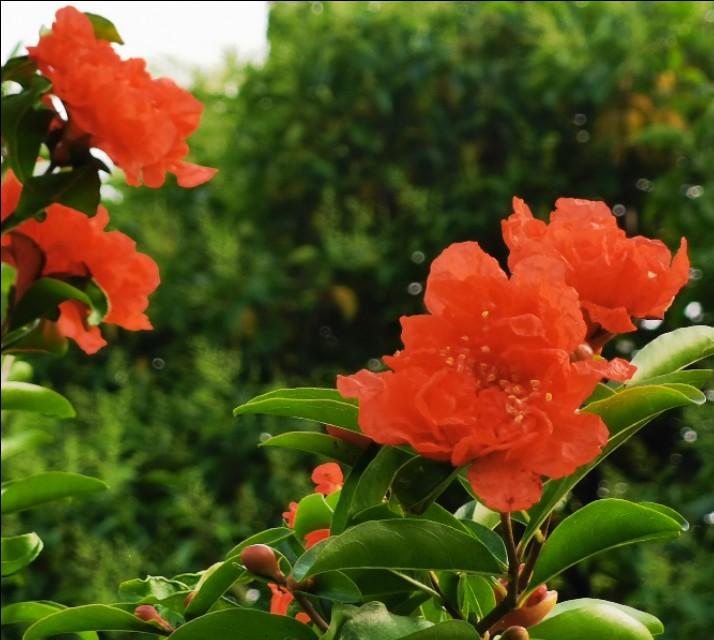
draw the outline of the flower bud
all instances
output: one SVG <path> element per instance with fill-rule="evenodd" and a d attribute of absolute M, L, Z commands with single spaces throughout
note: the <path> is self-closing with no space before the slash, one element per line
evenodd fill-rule
<path fill-rule="evenodd" d="M 273 549 L 267 545 L 261 544 L 255 544 L 247 547 L 240 552 L 240 561 L 248 571 L 257 575 L 273 579 L 280 583 L 284 582 L 284 576 L 280 569 Z"/>
<path fill-rule="evenodd" d="M 501 636 L 501 640 L 529 640 L 530 637 L 528 631 L 524 627 L 520 626 L 512 626 L 507 629 L 504 632 Z"/>
<path fill-rule="evenodd" d="M 545 618 L 555 606 L 557 602 L 558 594 L 556 590 L 549 591 L 544 584 L 535 589 L 524 605 L 506 615 L 493 625 L 490 630 L 492 634 L 503 630 L 513 626 L 530 627 L 538 623 Z"/>
<path fill-rule="evenodd" d="M 168 621 L 161 617 L 156 608 L 150 605 L 140 605 L 134 609 L 134 615 L 139 619 L 148 622 L 155 622 L 163 629 L 170 632 L 174 631 L 173 627 L 168 622 Z"/>
<path fill-rule="evenodd" d="M 536 605 L 547 597 L 548 593 L 548 587 L 544 584 L 540 584 L 529 597 L 524 606 L 529 607 Z"/>

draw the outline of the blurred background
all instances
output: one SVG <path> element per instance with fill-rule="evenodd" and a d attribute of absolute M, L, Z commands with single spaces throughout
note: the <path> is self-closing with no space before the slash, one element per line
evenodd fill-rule
<path fill-rule="evenodd" d="M 105 191 L 113 222 L 159 262 L 163 281 L 149 308 L 154 332 L 110 334 L 110 346 L 91 359 L 75 349 L 66 359 L 34 359 L 36 380 L 58 389 L 75 403 L 79 418 L 65 422 L 26 416 L 3 426 L 9 429 L 44 428 L 53 443 L 43 451 L 14 458 L 3 465 L 3 478 L 61 468 L 100 476 L 112 486 L 108 494 L 7 518 L 8 526 L 38 531 L 47 547 L 31 570 L 3 583 L 3 600 L 51 598 L 69 604 L 116 600 L 116 584 L 131 577 L 204 569 L 250 532 L 278 524 L 286 503 L 308 491 L 312 457 L 255 448 L 263 437 L 290 429 L 289 421 L 257 417 L 231 418 L 233 406 L 268 388 L 291 385 L 334 385 L 335 374 L 379 365 L 378 358 L 399 348 L 399 315 L 421 312 L 423 287 L 431 260 L 450 242 L 473 239 L 504 261 L 499 225 L 516 193 L 544 217 L 560 195 L 606 200 L 628 233 L 660 238 L 672 248 L 687 235 L 692 263 L 691 280 L 662 322 L 647 322 L 637 334 L 623 336 L 609 348 L 625 357 L 664 330 L 714 321 L 714 2 L 338 2 L 274 2 L 262 7 L 267 16 L 267 44 L 242 52 L 238 24 L 235 29 L 236 53 L 201 67 L 187 81 L 207 107 L 201 128 L 191 141 L 195 161 L 221 168 L 217 178 L 201 189 L 130 189 L 117 182 Z M 665 620 L 667 640 L 708 636 L 714 623 L 712 569 L 714 546 L 714 416 L 710 405 L 657 419 L 576 490 L 573 504 L 606 496 L 665 502 L 686 514 L 692 529 L 677 542 L 608 554 L 558 580 L 561 599 L 586 595 L 616 600 L 651 611 Z M 120 18 L 92 2 L 93 10 L 115 21 L 126 41 L 132 41 Z M 179 38 L 185 59 L 192 60 L 193 42 Z M 454 508 L 466 496 L 447 495 Z M 261 31 L 259 15 L 248 31 Z"/>

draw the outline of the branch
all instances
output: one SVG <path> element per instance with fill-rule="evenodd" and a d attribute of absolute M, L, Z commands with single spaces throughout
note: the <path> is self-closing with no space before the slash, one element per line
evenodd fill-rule
<path fill-rule="evenodd" d="M 293 592 L 295 599 L 301 607 L 310 618 L 314 624 L 316 624 L 321 631 L 328 631 L 329 625 L 306 596 L 298 592 Z"/>

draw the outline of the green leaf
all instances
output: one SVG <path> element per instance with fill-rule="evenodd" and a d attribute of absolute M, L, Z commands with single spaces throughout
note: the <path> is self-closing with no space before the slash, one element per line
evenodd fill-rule
<path fill-rule="evenodd" d="M 361 451 L 338 438 L 325 434 L 313 432 L 289 432 L 274 436 L 261 443 L 261 447 L 277 447 L 297 450 L 322 455 L 346 464 L 352 465 L 360 455 Z"/>
<path fill-rule="evenodd" d="M 344 603 L 350 603 L 359 601 L 362 597 L 361 591 L 355 583 L 344 573 L 337 571 L 332 571 L 321 574 L 315 577 L 315 585 L 307 595 L 312 595 L 330 601 Z"/>
<path fill-rule="evenodd" d="M 400 502 L 408 512 L 419 514 L 424 512 L 434 501 L 451 483 L 455 478 L 458 471 L 450 463 L 431 460 L 420 456 L 416 456 L 400 469 L 393 483 L 392 487 Z"/>
<path fill-rule="evenodd" d="M 396 615 L 387 610 L 384 604 L 380 602 L 370 602 L 358 608 L 354 607 L 342 607 L 337 615 L 333 615 L 333 621 L 323 640 L 363 640 L 367 639 L 392 640 L 411 638 L 414 634 L 433 626 L 430 622 L 410 617 Z"/>
<path fill-rule="evenodd" d="M 3 607 L 0 613 L 1 618 L 0 623 L 2 626 L 15 624 L 29 624 L 58 611 L 66 609 L 65 605 L 49 601 L 28 601 L 24 602 L 14 603 Z M 81 640 L 97 640 L 99 636 L 94 632 L 80 632 L 76 634 Z"/>
<path fill-rule="evenodd" d="M 43 549 L 43 542 L 35 532 L 11 537 L 2 537 L 0 541 L 1 551 L 0 555 L 2 559 L 0 563 L 1 567 L 1 575 L 4 577 L 15 573 L 34 561 Z"/>
<path fill-rule="evenodd" d="M 36 76 L 38 70 L 35 62 L 26 55 L 11 58 L 2 66 L 1 75 L 1 82 L 14 81 L 25 87 L 31 86 L 33 80 Z"/>
<path fill-rule="evenodd" d="M 493 555 L 497 558 L 505 565 L 507 562 L 507 554 L 504 542 L 501 536 L 490 528 L 473 521 L 463 520 L 463 525 L 468 531 L 490 550 Z"/>
<path fill-rule="evenodd" d="M 246 403 L 235 408 L 233 412 L 234 416 L 252 414 L 275 415 L 316 421 L 352 430 L 359 431 L 357 420 L 359 416 L 356 401 L 344 399 L 335 389 L 311 388 L 296 388 L 275 390 L 256 397 Z"/>
<path fill-rule="evenodd" d="M 17 270 L 9 264 L 4 262 L 0 263 L 1 269 L 1 290 L 0 294 L 1 310 L 0 316 L 4 324 L 9 304 L 10 296 L 16 280 L 17 274 Z"/>
<path fill-rule="evenodd" d="M 478 636 L 473 626 L 464 621 L 456 620 L 450 620 L 438 623 L 431 627 L 403 637 L 403 640 L 478 640 Z"/>
<path fill-rule="evenodd" d="M 595 388 L 593 392 L 590 396 L 584 403 L 586 405 L 596 401 L 602 400 L 609 397 L 615 393 L 615 389 L 612 388 L 602 383 L 598 383 Z"/>
<path fill-rule="evenodd" d="M 586 598 L 581 598 L 563 602 L 557 604 L 550 615 L 555 616 L 567 611 L 588 608 L 597 605 L 607 605 L 616 608 L 637 620 L 647 628 L 652 635 L 658 635 L 664 633 L 664 627 L 661 621 L 653 615 L 625 605 L 598 599 Z"/>
<path fill-rule="evenodd" d="M 490 581 L 483 576 L 464 574 L 460 576 L 458 586 L 458 607 L 466 619 L 472 614 L 475 615 L 477 619 L 481 619 L 496 606 L 496 601 L 493 587 Z"/>
<path fill-rule="evenodd" d="M 575 638 L 579 640 L 652 640 L 652 635 L 646 626 L 617 607 L 607 603 L 598 602 L 587 606 L 565 610 L 557 614 L 557 606 L 552 614 L 543 621 L 529 629 L 530 637 L 542 640 L 571 640 Z"/>
<path fill-rule="evenodd" d="M 193 598 L 186 609 L 185 614 L 187 618 L 195 618 L 207 612 L 211 607 L 246 571 L 237 561 L 237 559 L 223 561 L 209 569 L 200 580 Z"/>
<path fill-rule="evenodd" d="M 707 400 L 704 394 L 690 385 L 676 384 L 654 386 L 644 385 L 625 389 L 603 400 L 591 403 L 583 410 L 601 416 L 610 431 L 610 438 L 600 454 L 592 463 L 582 466 L 573 474 L 568 477 L 546 483 L 541 500 L 529 511 L 530 519 L 522 538 L 522 544 L 526 543 L 545 520 L 548 515 L 565 496 L 578 482 L 610 454 L 628 440 L 651 420 L 666 410 L 681 406 L 701 404 Z"/>
<path fill-rule="evenodd" d="M 64 396 L 50 389 L 34 384 L 22 382 L 7 382 L 2 385 L 1 394 L 2 406 L 3 410 L 36 412 L 61 418 L 70 418 L 76 415 L 74 408 Z"/>
<path fill-rule="evenodd" d="M 470 572 L 491 574 L 502 573 L 503 566 L 480 541 L 463 532 L 442 524 L 425 520 L 405 519 L 364 522 L 317 544 L 299 558 L 293 567 L 293 575 L 299 581 L 316 574 L 334 570 L 367 568 L 382 569 L 411 569 L 460 570 Z"/>
<path fill-rule="evenodd" d="M 339 495 L 339 499 L 334 511 L 331 524 L 331 534 L 334 535 L 341 533 L 347 526 L 353 513 L 352 503 L 362 475 L 371 462 L 380 451 L 380 447 L 373 443 L 368 446 L 363 452 L 353 466 L 346 478 L 343 486 Z"/>
<path fill-rule="evenodd" d="M 20 480 L 16 480 L 3 483 L 1 491 L 2 499 L 0 513 L 6 514 L 38 506 L 51 501 L 64 498 L 90 494 L 106 490 L 108 486 L 99 479 L 75 473 L 54 471 L 41 473 Z"/>
<path fill-rule="evenodd" d="M 391 447 L 382 447 L 360 475 L 351 500 L 350 514 L 352 515 L 372 507 L 384 504 L 385 496 L 400 468 L 414 456 L 404 450 Z"/>
<path fill-rule="evenodd" d="M 6 220 L 3 230 L 16 226 L 25 220 L 34 216 L 47 208 L 50 204 L 59 203 L 92 216 L 96 214 L 100 199 L 100 182 L 97 163 L 93 161 L 73 170 L 31 177 L 24 182 L 22 193 L 16 209 L 12 216 Z"/>
<path fill-rule="evenodd" d="M 658 337 L 638 352 L 632 360 L 632 364 L 638 368 L 636 372 L 626 385 L 632 386 L 654 377 L 677 371 L 706 357 L 714 355 L 714 327 L 699 325 L 677 329 Z"/>
<path fill-rule="evenodd" d="M 646 506 L 619 499 L 604 499 L 590 503 L 563 520 L 549 536 L 544 545 L 535 566 L 531 583 L 534 587 L 551 579 L 566 569 L 592 556 L 610 549 L 641 542 L 651 542 L 668 540 L 678 537 L 682 530 L 680 523 L 659 511 Z"/>
<path fill-rule="evenodd" d="M 231 608 L 206 614 L 181 626 L 169 637 L 173 640 L 206 640 L 216 638 L 223 640 L 266 640 L 270 639 L 311 640 L 316 640 L 317 636 L 308 626 L 289 617 L 274 615 L 259 610 L 249 609 Z"/>
<path fill-rule="evenodd" d="M 139 619 L 131 613 L 117 607 L 98 604 L 93 604 L 65 609 L 42 618 L 29 627 L 23 636 L 23 640 L 34 640 L 67 633 L 75 633 L 83 631 L 130 631 L 154 634 L 167 635 L 166 632 L 154 625 Z"/>
<path fill-rule="evenodd" d="M 50 84 L 45 78 L 37 75 L 26 76 L 28 85 L 22 92 L 2 97 L 2 122 L 1 129 L 3 142 L 7 149 L 7 158 L 9 163 L 19 180 L 24 184 L 31 178 L 41 142 L 45 138 L 53 113 L 44 107 L 36 108 L 40 95 L 49 88 Z M 10 218 L 10 225 L 15 227 L 17 211 Z"/>
<path fill-rule="evenodd" d="M 138 603 L 151 599 L 158 601 L 164 600 L 179 592 L 187 591 L 187 586 L 179 581 L 166 578 L 162 576 L 148 576 L 143 579 L 133 579 L 122 582 L 119 586 L 118 592 L 121 599 L 128 602 Z"/>
<path fill-rule="evenodd" d="M 0 460 L 4 461 L 23 452 L 33 449 L 40 445 L 52 440 L 52 436 L 46 432 L 37 430 L 29 430 L 16 433 L 1 439 L 0 452 Z"/>
<path fill-rule="evenodd" d="M 65 282 L 53 278 L 45 277 L 36 280 L 17 304 L 12 314 L 11 329 L 22 326 L 37 318 L 44 317 L 54 314 L 53 320 L 56 319 L 57 307 L 62 303 L 68 300 L 76 300 L 91 308 L 92 301 L 84 292 Z"/>
<path fill-rule="evenodd" d="M 110 21 L 102 16 L 88 12 L 84 12 L 84 14 L 90 21 L 93 27 L 95 37 L 98 39 L 119 44 L 124 44 L 124 42 L 120 36 L 114 24 Z"/>
<path fill-rule="evenodd" d="M 700 390 L 712 377 L 714 370 L 710 369 L 688 369 L 661 375 L 644 380 L 631 386 L 639 384 L 655 385 L 674 384 L 683 384 L 690 385 Z"/>
<path fill-rule="evenodd" d="M 226 559 L 238 556 L 245 547 L 255 544 L 264 544 L 272 546 L 294 535 L 294 531 L 286 527 L 279 527 L 266 530 L 253 535 L 243 541 L 231 549 L 226 555 Z"/>
<path fill-rule="evenodd" d="M 315 530 L 330 528 L 333 512 L 321 494 L 310 494 L 299 501 L 297 510 L 295 515 L 294 528 L 296 534 L 301 540 L 308 533 Z"/>
<path fill-rule="evenodd" d="M 476 500 L 472 500 L 462 505 L 454 514 L 458 519 L 471 521 L 492 529 L 501 522 L 499 513 L 492 510 Z"/>
<path fill-rule="evenodd" d="M 8 333 L 5 337 L 2 347 L 3 352 L 10 353 L 49 353 L 53 355 L 63 355 L 67 350 L 67 340 L 58 330 L 56 323 L 46 320 L 41 320 L 25 327 L 20 328 Z"/>

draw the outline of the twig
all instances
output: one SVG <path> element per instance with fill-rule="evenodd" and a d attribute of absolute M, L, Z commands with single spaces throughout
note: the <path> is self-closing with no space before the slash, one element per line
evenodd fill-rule
<path fill-rule="evenodd" d="M 434 571 L 429 571 L 429 576 L 434 588 L 438 593 L 439 598 L 447 612 L 455 619 L 464 620 L 463 616 L 460 611 L 452 606 L 442 590 L 439 583 L 437 575 Z"/>
<path fill-rule="evenodd" d="M 293 592 L 295 599 L 301 607 L 310 618 L 314 624 L 316 624 L 321 631 L 328 631 L 329 625 L 306 596 L 298 592 Z"/>

